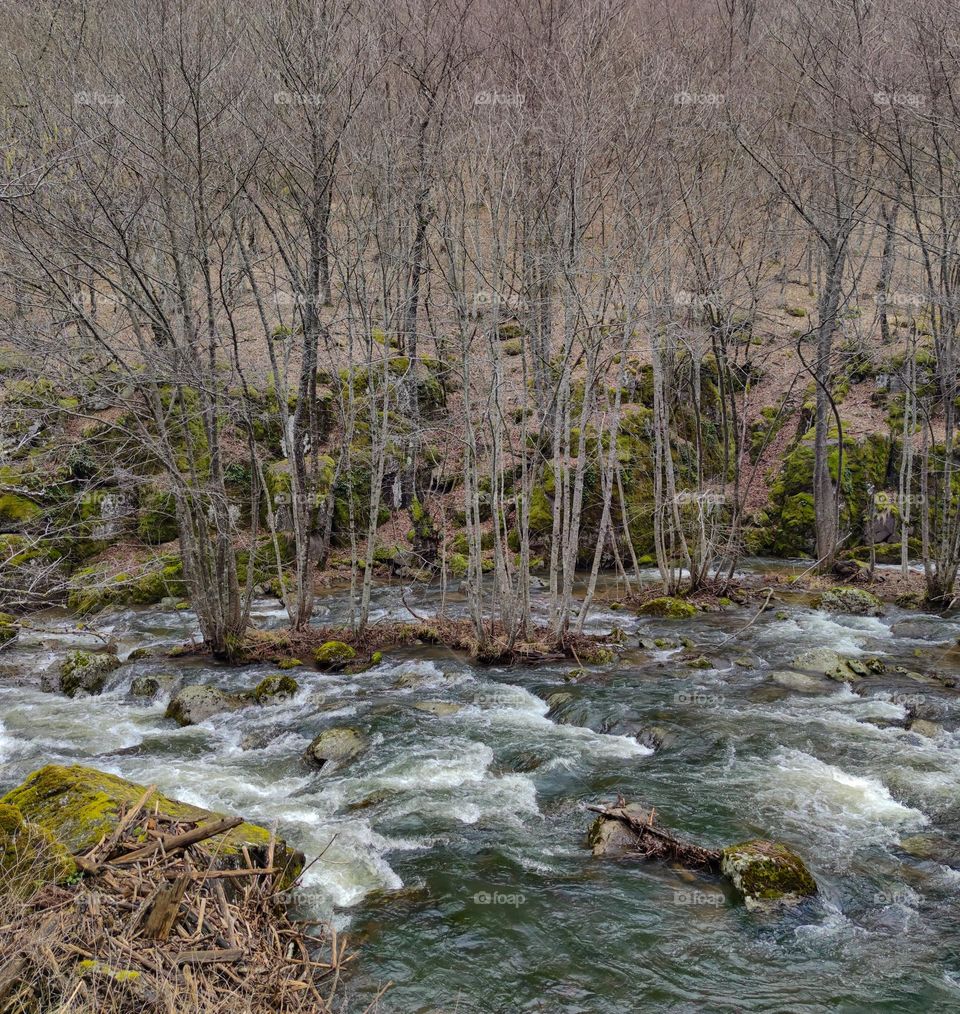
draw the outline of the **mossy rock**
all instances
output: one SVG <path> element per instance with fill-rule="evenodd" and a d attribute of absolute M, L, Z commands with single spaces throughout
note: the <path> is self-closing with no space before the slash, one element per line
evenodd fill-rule
<path fill-rule="evenodd" d="M 321 768 L 329 766 L 338 766 L 358 756 L 366 748 L 366 740 L 357 729 L 350 727 L 335 727 L 323 731 L 315 737 L 305 752 L 304 757 L 308 762 Z"/>
<path fill-rule="evenodd" d="M 757 839 L 730 846 L 722 851 L 721 870 L 743 898 L 747 908 L 751 910 L 783 905 L 795 905 L 817 893 L 817 885 L 801 858 L 784 844 Z"/>
<path fill-rule="evenodd" d="M 552 533 L 553 528 L 553 506 L 543 486 L 535 485 L 531 488 L 529 519 L 529 530 L 532 536 L 542 536 Z"/>
<path fill-rule="evenodd" d="M 12 493 L 0 494 L 0 528 L 7 528 L 19 526 L 33 520 L 41 514 L 41 508 L 31 500 Z"/>
<path fill-rule="evenodd" d="M 664 596 L 650 600 L 642 605 L 638 611 L 641 615 L 672 619 L 689 619 L 696 615 L 697 609 L 693 604 L 676 597 Z"/>
<path fill-rule="evenodd" d="M 115 829 L 121 813 L 138 803 L 147 787 L 96 769 L 78 765 L 48 765 L 30 774 L 26 781 L 0 799 L 0 803 L 18 808 L 26 820 L 38 826 L 74 855 L 84 854 Z M 245 821 L 228 832 L 210 838 L 199 847 L 214 857 L 217 868 L 234 868 L 247 865 L 242 850 L 247 848 L 255 865 L 265 865 L 271 836 L 267 829 Z M 223 814 L 213 812 L 154 793 L 149 808 L 171 819 L 203 825 L 223 818 Z M 289 887 L 303 869 L 304 855 L 277 838 L 274 865 L 284 869 L 282 884 Z"/>
<path fill-rule="evenodd" d="M 13 640 L 18 636 L 19 628 L 13 616 L 7 613 L 0 612 L 0 645 Z"/>
<path fill-rule="evenodd" d="M 236 710 L 244 706 L 244 700 L 237 695 L 204 685 L 191 685 L 182 689 L 172 698 L 167 707 L 165 717 L 174 719 L 180 726 L 195 725 L 223 712 Z"/>
<path fill-rule="evenodd" d="M 825 591 L 814 600 L 813 605 L 816 609 L 832 612 L 845 613 L 860 616 L 881 616 L 884 610 L 883 603 L 873 594 L 864 590 L 846 586 L 838 586 Z"/>
<path fill-rule="evenodd" d="M 120 667 L 121 663 L 117 656 L 107 653 L 93 653 L 81 650 L 76 650 L 69 653 L 60 668 L 60 691 L 70 697 L 74 697 L 81 693 L 98 694 L 102 691 L 108 675 Z"/>
<path fill-rule="evenodd" d="M 288 670 L 303 666 L 302 660 L 295 658 L 285 658 L 287 659 L 282 659 L 277 663 L 277 667 L 281 670 Z"/>
<path fill-rule="evenodd" d="M 279 703 L 292 697 L 299 691 L 299 685 L 294 678 L 283 673 L 266 676 L 256 687 L 253 692 L 254 700 L 259 704 Z"/>
<path fill-rule="evenodd" d="M 314 661 L 318 669 L 325 671 L 331 671 L 341 669 L 356 658 L 357 653 L 354 648 L 342 641 L 331 640 L 318 647 L 314 653 Z"/>
<path fill-rule="evenodd" d="M 154 491 L 141 498 L 141 502 L 137 517 L 137 534 L 141 540 L 151 545 L 157 545 L 177 539 L 179 533 L 176 512 L 176 500 L 172 493 L 161 491 Z"/>
<path fill-rule="evenodd" d="M 72 858 L 63 845 L 56 841 L 50 833 L 38 824 L 26 821 L 19 807 L 0 801 L 0 873 L 3 879 L 3 887 L 0 892 L 11 892 L 28 897 L 33 891 L 47 883 L 62 883 L 76 876 L 77 868 Z"/>
<path fill-rule="evenodd" d="M 467 556 L 459 553 L 453 553 L 449 559 L 450 572 L 452 576 L 460 578 L 467 575 L 469 567 L 469 560 Z"/>

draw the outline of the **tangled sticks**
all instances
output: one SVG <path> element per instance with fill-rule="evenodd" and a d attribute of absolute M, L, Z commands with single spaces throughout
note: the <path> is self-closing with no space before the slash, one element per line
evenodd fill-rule
<path fill-rule="evenodd" d="M 597 813 L 606 820 L 615 820 L 626 826 L 635 838 L 630 851 L 645 859 L 658 859 L 676 863 L 688 869 L 701 869 L 716 873 L 720 871 L 722 853 L 718 850 L 710 850 L 695 844 L 682 841 L 669 832 L 655 826 L 655 810 L 643 811 L 636 807 L 628 807 L 620 797 L 613 807 L 597 806 L 587 806 L 589 810 Z"/>
<path fill-rule="evenodd" d="M 0 918 L 0 1012 L 51 1009 L 118 1014 L 172 1014 L 186 1011 L 329 1012 L 343 966 L 352 959 L 332 928 L 292 920 L 281 892 L 285 871 L 274 863 L 274 841 L 271 837 L 266 865 L 255 866 L 247 849 L 242 850 L 246 866 L 224 869 L 212 839 L 240 823 L 240 817 L 200 824 L 171 819 L 148 807 L 153 788 L 122 817 L 112 833 L 75 862 L 84 877 L 73 886 L 45 885 L 26 898 L 5 897 Z"/>

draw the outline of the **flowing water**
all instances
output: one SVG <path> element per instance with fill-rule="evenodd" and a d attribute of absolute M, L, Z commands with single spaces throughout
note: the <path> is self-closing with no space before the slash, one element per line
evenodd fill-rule
<path fill-rule="evenodd" d="M 72 648 L 97 645 L 90 635 L 67 633 L 73 618 L 55 610 L 32 618 L 49 632 L 27 633 L 0 657 L 0 791 L 45 762 L 82 762 L 158 787 L 169 795 L 270 823 L 317 862 L 307 872 L 295 904 L 349 932 L 362 952 L 346 988 L 351 1010 L 361 1010 L 384 982 L 394 982 L 379 1009 L 390 1012 L 786 1011 L 960 1011 L 960 731 L 960 692 L 912 681 L 894 667 L 957 673 L 958 622 L 889 608 L 881 620 L 816 613 L 798 600 L 782 602 L 730 640 L 755 610 L 731 609 L 678 624 L 599 610 L 592 629 L 625 629 L 628 646 L 616 663 L 574 674 L 575 664 L 478 668 L 453 653 L 426 647 L 390 653 L 381 665 L 357 677 L 296 669 L 301 691 L 288 703 L 244 709 L 183 730 L 164 718 L 165 700 L 144 704 L 126 692 L 135 675 L 177 670 L 186 682 L 214 682 L 225 689 L 250 689 L 274 667 L 231 668 L 159 657 L 127 664 L 115 672 L 104 695 L 76 700 L 41 692 L 38 680 Z M 718 879 L 636 861 L 595 858 L 582 845 L 594 805 L 618 794 L 654 805 L 661 823 L 710 847 L 761 835 L 786 841 L 805 857 L 821 888 L 819 897 L 794 911 L 762 915 L 747 913 Z M 863 695 L 825 679 L 812 693 L 781 688 L 769 676 L 810 647 L 830 647 L 848 656 L 881 656 L 889 674 L 865 679 Z M 117 641 L 122 658 L 135 647 L 177 644 L 193 632 L 193 615 L 142 608 L 97 616 L 97 628 Z M 300 756 L 315 733 L 334 723 L 355 725 L 370 735 L 370 747 L 355 763 L 330 773 L 307 769 Z M 638 650 L 638 637 L 691 638 L 713 667 L 688 669 L 678 649 Z M 932 739 L 891 725 L 913 707 L 945 729 Z M 332 592 L 318 605 L 316 623 L 338 622 L 347 615 L 346 595 Z M 397 587 L 375 592 L 376 617 L 404 615 Z M 284 615 L 265 601 L 254 614 L 259 626 L 280 626 Z M 653 726 L 665 742 L 655 753 L 636 737 Z M 437 593 L 419 590 L 417 612 L 437 606 Z M 557 691 L 571 695 L 549 713 L 545 698 Z"/>

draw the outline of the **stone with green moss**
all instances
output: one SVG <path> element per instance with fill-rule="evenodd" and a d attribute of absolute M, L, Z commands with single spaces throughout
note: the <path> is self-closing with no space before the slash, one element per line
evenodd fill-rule
<path fill-rule="evenodd" d="M 453 577 L 464 577 L 468 573 L 469 565 L 469 560 L 467 556 L 459 553 L 454 553 L 449 557 L 450 572 Z"/>
<path fill-rule="evenodd" d="M 180 681 L 180 676 L 176 673 L 157 673 L 155 674 L 147 674 L 136 677 L 131 683 L 129 691 L 130 695 L 136 697 L 154 699 L 162 693 L 172 690 Z"/>
<path fill-rule="evenodd" d="M 258 704 L 277 703 L 292 697 L 299 691 L 299 685 L 293 677 L 282 673 L 268 676 L 259 682 L 253 692 L 253 697 Z"/>
<path fill-rule="evenodd" d="M 151 545 L 156 545 L 171 541 L 178 537 L 178 529 L 176 511 L 176 502 L 173 494 L 165 491 L 153 491 L 141 497 L 140 505 L 137 516 L 137 534 L 141 540 Z"/>
<path fill-rule="evenodd" d="M 813 602 L 814 608 L 826 611 L 844 613 L 860 616 L 880 616 L 883 612 L 883 604 L 876 596 L 866 590 L 845 586 L 839 586 L 827 590 L 820 594 Z"/>
<path fill-rule="evenodd" d="M 529 530 L 532 535 L 543 536 L 553 531 L 553 506 L 543 486 L 535 484 L 531 490 L 529 520 Z"/>
<path fill-rule="evenodd" d="M 314 651 L 314 661 L 318 669 L 325 671 L 331 671 L 341 669 L 356 658 L 356 650 L 344 642 L 336 640 L 326 641 Z"/>
<path fill-rule="evenodd" d="M 0 645 L 13 640 L 18 636 L 19 630 L 14 617 L 7 613 L 0 612 Z"/>
<path fill-rule="evenodd" d="M 174 720 L 181 726 L 196 725 L 218 714 L 239 709 L 244 706 L 244 700 L 239 696 L 205 685 L 199 684 L 182 688 L 170 701 L 166 710 L 166 717 Z"/>
<path fill-rule="evenodd" d="M 36 825 L 62 845 L 72 855 L 84 854 L 114 830 L 121 815 L 143 798 L 147 787 L 96 769 L 78 765 L 47 765 L 31 774 L 23 783 L 0 799 L 0 803 L 18 808 L 25 820 Z M 213 857 L 216 868 L 234 868 L 247 865 L 243 852 L 245 846 L 255 864 L 266 864 L 271 835 L 266 828 L 244 821 L 230 831 L 212 837 L 198 847 Z M 155 793 L 150 802 L 150 812 L 156 808 L 161 815 L 185 823 L 203 825 L 222 819 L 223 815 Z M 274 865 L 283 869 L 282 884 L 289 887 L 303 868 L 303 855 L 277 838 Z"/>
<path fill-rule="evenodd" d="M 12 493 L 0 494 L 0 527 L 7 527 L 21 525 L 33 520 L 41 514 L 41 508 L 30 499 Z"/>
<path fill-rule="evenodd" d="M 76 650 L 69 653 L 60 666 L 60 691 L 70 697 L 75 697 L 79 694 L 99 694 L 103 689 L 108 675 L 119 667 L 121 663 L 117 656 L 109 653 L 94 653 L 81 650 Z"/>
<path fill-rule="evenodd" d="M 46 830 L 38 824 L 27 821 L 19 808 L 15 805 L 0 801 L 0 873 L 3 879 L 3 889 L 25 897 L 46 883 L 62 883 L 76 876 L 77 868 L 68 851 Z"/>
<path fill-rule="evenodd" d="M 288 670 L 302 666 L 303 664 L 301 660 L 296 658 L 285 658 L 277 662 L 277 667 L 281 670 Z"/>
<path fill-rule="evenodd" d="M 696 615 L 697 609 L 693 604 L 676 597 L 664 596 L 650 600 L 642 605 L 639 610 L 641 615 L 672 619 L 689 619 Z"/>
<path fill-rule="evenodd" d="M 795 905 L 817 893 L 817 885 L 801 858 L 784 844 L 757 839 L 730 846 L 722 850 L 721 871 L 730 881 L 742 897 L 749 910 L 785 905 Z"/>

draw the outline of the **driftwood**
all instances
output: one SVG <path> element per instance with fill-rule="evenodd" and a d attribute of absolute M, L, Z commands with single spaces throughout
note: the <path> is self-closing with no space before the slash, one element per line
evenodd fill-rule
<path fill-rule="evenodd" d="M 635 854 L 645 859 L 656 859 L 676 863 L 688 869 L 704 869 L 715 873 L 720 871 L 721 855 L 720 850 L 711 850 L 679 839 L 670 832 L 655 826 L 655 810 L 650 810 L 648 821 L 642 821 L 627 811 L 625 802 L 620 798 L 614 806 L 587 806 L 589 810 L 608 820 L 615 820 L 624 824 L 636 837 Z"/>

